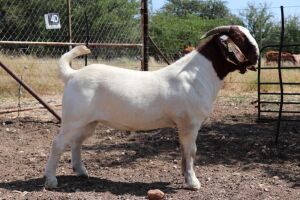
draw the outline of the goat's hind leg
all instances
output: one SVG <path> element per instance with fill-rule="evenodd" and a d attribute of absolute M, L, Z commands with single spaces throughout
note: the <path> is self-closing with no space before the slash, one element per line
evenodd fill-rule
<path fill-rule="evenodd" d="M 87 176 L 87 172 L 81 161 L 81 146 L 83 141 L 92 134 L 95 127 L 97 123 L 91 123 L 83 127 L 73 128 L 66 128 L 62 126 L 59 133 L 53 141 L 52 146 L 51 152 L 46 166 L 45 175 L 46 180 L 45 185 L 46 188 L 56 188 L 58 184 L 57 179 L 55 176 L 59 160 L 62 154 L 65 150 L 68 145 L 71 145 L 72 153 L 72 163 L 74 171 L 79 175 Z"/>
<path fill-rule="evenodd" d="M 94 122 L 87 125 L 82 129 L 79 131 L 82 133 L 76 135 L 73 139 L 71 145 L 72 159 L 71 159 L 74 172 L 79 176 L 83 176 L 88 177 L 88 173 L 86 169 L 82 163 L 81 158 L 81 147 L 84 140 L 92 135 L 94 131 L 97 124 L 97 122 Z"/>
<path fill-rule="evenodd" d="M 51 152 L 46 166 L 45 172 L 45 176 L 46 180 L 45 185 L 46 188 L 56 188 L 58 184 L 56 176 L 56 171 L 58 164 L 60 158 L 62 154 L 65 150 L 66 146 L 68 145 L 68 141 L 65 137 L 64 131 L 61 129 L 59 134 L 57 135 L 53 141 L 52 146 Z"/>

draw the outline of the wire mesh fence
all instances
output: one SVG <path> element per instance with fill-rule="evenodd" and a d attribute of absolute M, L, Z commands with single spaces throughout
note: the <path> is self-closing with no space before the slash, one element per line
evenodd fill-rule
<path fill-rule="evenodd" d="M 88 63 L 98 62 L 136 69 L 140 69 L 141 63 L 141 26 L 140 1 L 131 1 L 121 0 L 115 1 L 105 0 L 101 1 L 89 0 L 83 1 L 61 0 L 48 1 L 38 0 L 21 1 L 17 0 L 8 1 L 4 0 L 0 0 L 0 60 L 17 73 L 18 76 L 30 85 L 42 96 L 59 94 L 62 90 L 62 86 L 57 73 L 57 60 L 69 47 L 68 43 L 80 43 L 89 44 L 92 49 L 92 53 L 88 59 Z M 12 96 L 18 98 L 27 94 L 20 89 L 17 83 L 2 70 L 0 70 L 1 82 L 0 87 L 1 95 L 1 99 Z M 77 68 L 84 65 L 84 59 L 80 58 L 72 63 L 74 68 Z M 47 23 L 57 23 L 59 28 L 50 29 L 46 27 Z M 5 108 L 5 103 L 0 106 Z M 15 105 L 8 105 L 9 108 Z"/>

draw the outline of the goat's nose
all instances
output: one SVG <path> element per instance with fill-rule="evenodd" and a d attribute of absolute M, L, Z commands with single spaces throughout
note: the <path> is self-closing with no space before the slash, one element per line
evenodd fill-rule
<path fill-rule="evenodd" d="M 254 65 L 250 66 L 248 66 L 247 69 L 253 71 L 257 71 Z"/>

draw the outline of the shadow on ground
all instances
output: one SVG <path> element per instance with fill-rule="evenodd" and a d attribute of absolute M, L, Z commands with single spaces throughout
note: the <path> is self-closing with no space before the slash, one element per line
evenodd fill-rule
<path fill-rule="evenodd" d="M 109 191 L 111 193 L 116 195 L 120 195 L 129 194 L 137 196 L 145 196 L 145 195 L 149 189 L 154 188 L 160 189 L 168 193 L 174 193 L 174 188 L 168 187 L 169 183 L 163 182 L 144 183 L 138 182 L 131 183 L 127 182 L 116 182 L 109 180 L 93 177 L 86 178 L 82 177 L 70 176 L 58 176 L 58 181 L 66 184 L 60 185 L 58 187 L 52 190 L 54 191 L 70 193 L 75 192 L 80 187 L 80 191 L 87 192 L 105 192 Z M 42 191 L 44 188 L 44 178 L 38 178 L 36 179 L 31 179 L 24 181 L 15 181 L 7 183 L 0 183 L 0 188 L 9 189 L 9 190 L 26 191 L 30 192 L 35 191 Z"/>

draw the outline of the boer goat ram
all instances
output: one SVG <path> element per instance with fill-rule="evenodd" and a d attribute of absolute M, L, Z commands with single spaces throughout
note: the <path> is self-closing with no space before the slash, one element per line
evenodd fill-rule
<path fill-rule="evenodd" d="M 45 188 L 52 188 L 57 187 L 56 170 L 60 157 L 67 146 L 71 146 L 72 158 L 72 166 L 77 175 L 88 176 L 87 171 L 81 161 L 81 145 L 86 138 L 92 135 L 97 124 L 98 123 L 118 129 L 131 131 L 138 130 L 147 130 L 168 127 L 178 127 L 180 144 L 182 152 L 182 170 L 188 189 L 200 189 L 200 184 L 194 172 L 193 165 L 196 153 L 196 138 L 203 121 L 212 113 L 213 104 L 227 74 L 236 70 L 244 73 L 249 69 L 254 70 L 257 63 L 259 51 L 257 43 L 246 28 L 239 26 L 222 26 L 211 30 L 205 34 L 204 39 L 196 49 L 171 65 L 156 71 L 143 72 L 114 67 L 101 64 L 93 64 L 78 70 L 72 69 L 69 64 L 75 57 L 90 53 L 89 49 L 84 46 L 78 46 L 63 55 L 59 61 L 60 74 L 65 85 L 62 105 L 62 122 L 59 134 L 54 139 L 50 156 L 48 160 L 45 172 Z"/>

